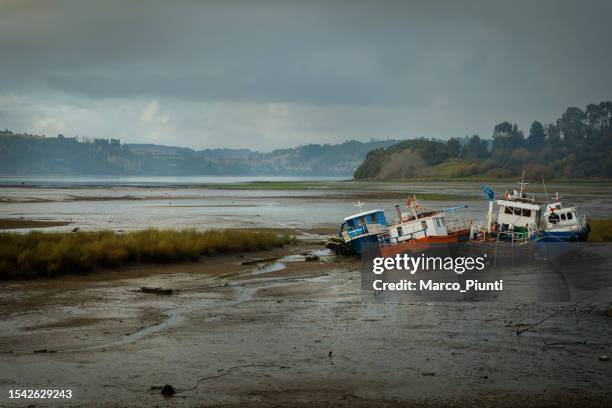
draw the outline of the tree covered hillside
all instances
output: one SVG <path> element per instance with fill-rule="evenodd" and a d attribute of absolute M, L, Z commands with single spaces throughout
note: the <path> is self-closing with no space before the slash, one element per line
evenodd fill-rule
<path fill-rule="evenodd" d="M 514 124 L 503 122 L 494 127 L 492 139 L 484 140 L 475 134 L 465 142 L 456 138 L 445 141 L 423 139 L 407 140 L 384 149 L 378 149 L 369 153 L 354 175 L 355 179 L 404 179 L 416 177 L 433 178 L 483 177 L 492 178 L 510 178 L 519 176 L 524 168 L 531 175 L 542 175 L 547 178 L 565 178 L 612 177 L 612 102 L 608 101 L 597 104 L 589 104 L 585 110 L 571 106 L 553 123 L 543 124 L 537 120 L 532 123 L 527 135 Z"/>

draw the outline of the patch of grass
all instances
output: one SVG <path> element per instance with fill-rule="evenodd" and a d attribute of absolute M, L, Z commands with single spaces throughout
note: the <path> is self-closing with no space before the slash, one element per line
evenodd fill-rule
<path fill-rule="evenodd" d="M 591 228 L 588 240 L 592 242 L 612 242 L 612 217 L 607 219 L 590 219 L 588 222 Z"/>
<path fill-rule="evenodd" d="M 267 232 L 236 230 L 215 230 L 200 232 L 193 230 L 166 230 L 149 229 L 121 234 L 110 231 L 67 233 L 54 233 L 32 232 L 25 234 L 0 234 L 0 279 L 25 278 L 40 276 L 52 277 L 59 274 L 83 272 L 98 268 L 115 268 L 126 263 L 141 262 L 168 262 L 193 261 L 204 255 L 266 249 L 283 246 L 291 241 L 290 236 Z"/>

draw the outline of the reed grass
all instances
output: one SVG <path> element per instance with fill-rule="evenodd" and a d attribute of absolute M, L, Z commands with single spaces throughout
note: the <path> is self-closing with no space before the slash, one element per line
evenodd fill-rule
<path fill-rule="evenodd" d="M 268 249 L 289 243 L 291 239 L 288 235 L 281 235 L 271 232 L 236 230 L 215 230 L 200 232 L 193 230 L 168 230 L 149 229 L 119 234 L 111 231 L 67 233 L 54 233 L 32 232 L 25 234 L 0 234 L 0 279 L 25 278 L 40 276 L 50 277 L 61 274 L 89 271 L 96 268 L 115 268 L 127 263 L 144 262 L 170 262 L 193 261 L 204 255 Z"/>
<path fill-rule="evenodd" d="M 592 242 L 612 242 L 612 217 L 607 219 L 589 219 L 588 222 L 591 228 L 588 240 Z"/>

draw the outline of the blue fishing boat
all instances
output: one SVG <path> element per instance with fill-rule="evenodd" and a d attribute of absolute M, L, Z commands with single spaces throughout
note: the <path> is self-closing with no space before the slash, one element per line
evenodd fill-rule
<path fill-rule="evenodd" d="M 343 222 L 340 228 L 339 236 L 345 244 L 351 247 L 353 251 L 359 254 L 369 243 L 378 244 L 378 235 L 388 230 L 388 224 L 383 210 L 377 209 L 367 211 L 363 211 L 363 203 L 358 202 L 357 206 L 361 212 L 344 218 Z"/>

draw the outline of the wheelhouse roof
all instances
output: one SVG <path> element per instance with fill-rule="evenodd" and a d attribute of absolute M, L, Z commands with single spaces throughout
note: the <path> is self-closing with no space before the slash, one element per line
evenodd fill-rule
<path fill-rule="evenodd" d="M 538 211 L 541 209 L 539 205 L 535 204 L 528 203 L 516 201 L 502 200 L 497 200 L 497 204 L 501 206 L 505 206 L 515 208 L 528 209 L 536 211 Z"/>
<path fill-rule="evenodd" d="M 355 214 L 344 218 L 344 221 L 346 221 L 357 218 L 363 216 L 375 213 L 383 212 L 383 210 L 377 209 L 373 209 L 375 210 L 371 210 L 360 213 Z"/>

